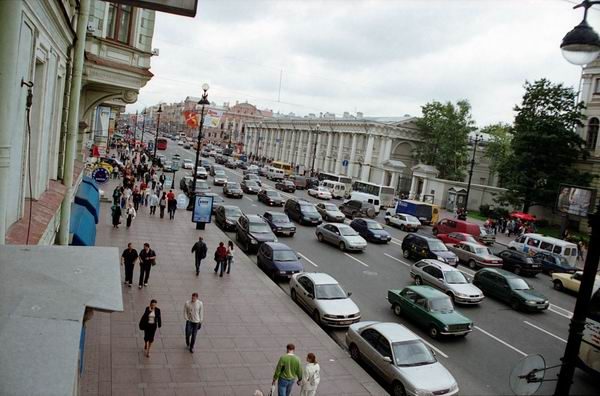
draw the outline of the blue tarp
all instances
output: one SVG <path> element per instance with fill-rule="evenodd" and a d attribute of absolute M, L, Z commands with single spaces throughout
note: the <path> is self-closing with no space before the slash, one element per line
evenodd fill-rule
<path fill-rule="evenodd" d="M 76 246 L 94 246 L 96 237 L 96 223 L 94 217 L 88 209 L 87 207 L 73 202 L 71 212 L 70 229 L 70 233 L 73 234 L 71 245 Z"/>
<path fill-rule="evenodd" d="M 98 189 L 93 179 L 91 183 L 84 177 L 84 179 L 80 185 L 73 201 L 77 204 L 87 207 L 90 212 L 94 218 L 96 224 L 98 223 L 100 214 L 100 197 Z"/>
<path fill-rule="evenodd" d="M 83 176 L 82 181 L 82 183 L 90 184 L 99 194 L 100 189 L 98 186 L 98 185 L 94 179 L 92 177 L 88 176 Z"/>

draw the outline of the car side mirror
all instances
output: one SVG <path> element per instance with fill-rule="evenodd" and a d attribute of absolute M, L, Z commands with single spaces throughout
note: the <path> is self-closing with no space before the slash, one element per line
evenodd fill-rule
<path fill-rule="evenodd" d="M 301 260 L 301 256 L 297 256 L 297 259 L 300 260 Z"/>
<path fill-rule="evenodd" d="M 313 299 L 314 299 L 314 295 L 310 293 L 307 294 L 308 298 Z"/>
<path fill-rule="evenodd" d="M 352 292 L 347 292 L 347 296 L 350 297 L 352 294 Z"/>
<path fill-rule="evenodd" d="M 391 364 L 392 363 L 392 359 L 388 356 L 384 356 L 383 359 L 386 363 L 387 362 Z"/>

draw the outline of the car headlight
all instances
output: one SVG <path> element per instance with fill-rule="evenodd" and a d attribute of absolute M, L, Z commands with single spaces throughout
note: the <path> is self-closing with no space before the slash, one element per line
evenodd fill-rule
<path fill-rule="evenodd" d="M 472 329 L 473 325 L 473 323 L 469 323 L 468 326 L 469 329 Z"/>
<path fill-rule="evenodd" d="M 257 244 L 258 242 L 258 241 L 254 239 L 250 239 L 251 244 Z"/>
<path fill-rule="evenodd" d="M 286 271 L 279 271 L 280 274 L 286 274 Z"/>
<path fill-rule="evenodd" d="M 278 242 L 278 240 L 279 239 L 275 238 L 274 237 L 273 242 Z"/>
<path fill-rule="evenodd" d="M 331 319 L 335 318 L 335 315 L 328 314 L 324 314 L 323 317 L 326 318 L 333 318 Z"/>
<path fill-rule="evenodd" d="M 537 304 L 536 301 L 531 300 L 527 300 L 526 302 L 525 300 L 525 304 L 530 305 L 535 305 Z"/>
<path fill-rule="evenodd" d="M 455 295 L 459 297 L 468 297 L 468 295 L 466 294 L 456 292 Z"/>
<path fill-rule="evenodd" d="M 280 231 L 283 229 L 280 227 L 276 227 L 276 231 Z"/>
<path fill-rule="evenodd" d="M 458 385 L 455 381 L 455 383 L 451 385 L 450 389 L 450 393 L 451 392 L 458 390 Z"/>
<path fill-rule="evenodd" d="M 449 329 L 448 325 L 445 325 L 443 328 L 444 331 L 449 331 Z"/>

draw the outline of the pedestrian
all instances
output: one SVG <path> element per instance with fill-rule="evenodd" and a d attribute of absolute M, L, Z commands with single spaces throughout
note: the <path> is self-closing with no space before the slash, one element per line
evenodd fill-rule
<path fill-rule="evenodd" d="M 577 244 L 578 248 L 577 261 L 584 261 L 584 253 L 585 245 L 583 241 L 581 239 Z"/>
<path fill-rule="evenodd" d="M 148 201 L 150 208 L 150 215 L 155 215 L 157 205 L 159 204 L 159 198 L 155 191 L 152 190 L 150 193 Z"/>
<path fill-rule="evenodd" d="M 273 376 L 273 385 L 277 384 L 278 392 L 278 396 L 290 396 L 293 388 L 294 382 L 303 380 L 303 374 L 300 359 L 294 354 L 295 350 L 294 344 L 289 343 L 286 348 L 288 353 L 280 357 Z"/>
<path fill-rule="evenodd" d="M 231 268 L 232 263 L 233 265 L 234 259 L 233 255 L 234 245 L 232 241 L 228 241 L 228 245 L 226 253 L 226 271 L 229 275 Z"/>
<path fill-rule="evenodd" d="M 308 353 L 306 360 L 308 361 L 304 368 L 302 378 L 298 383 L 301 387 L 300 396 L 312 396 L 316 395 L 316 391 L 320 380 L 320 367 L 317 361 L 314 353 Z"/>
<path fill-rule="evenodd" d="M 121 258 L 121 263 L 125 268 L 125 279 L 124 284 L 128 285 L 128 287 L 132 287 L 133 272 L 135 263 L 138 259 L 138 253 L 132 246 L 131 242 L 127 244 L 127 248 L 123 252 Z"/>
<path fill-rule="evenodd" d="M 207 247 L 203 240 L 204 239 L 200 236 L 198 240 L 193 246 L 191 250 L 192 253 L 195 253 L 195 260 L 196 276 L 198 276 L 200 270 L 201 260 L 205 258 L 207 253 Z"/>
<path fill-rule="evenodd" d="M 192 354 L 198 330 L 200 329 L 203 321 L 203 303 L 198 298 L 198 293 L 194 292 L 192 295 L 191 300 L 187 301 L 184 306 L 184 317 L 186 321 L 185 330 L 186 344 Z"/>
<path fill-rule="evenodd" d="M 160 219 L 164 218 L 164 213 L 167 202 L 166 194 L 167 193 L 163 192 L 161 197 L 159 201 L 160 215 Z"/>
<path fill-rule="evenodd" d="M 142 200 L 142 195 L 140 191 L 136 188 L 133 190 L 132 197 L 132 202 L 135 210 L 137 211 L 139 210 L 139 206 Z"/>
<path fill-rule="evenodd" d="M 171 198 L 169 198 L 169 194 L 167 194 L 167 206 L 169 214 L 169 219 L 172 220 L 174 219 L 175 213 L 177 209 L 177 202 L 175 198 L 174 193 Z"/>
<path fill-rule="evenodd" d="M 129 206 L 126 211 L 126 227 L 128 228 L 131 226 L 132 222 L 132 221 L 136 216 L 137 213 L 132 203 L 129 203 Z"/>
<path fill-rule="evenodd" d="M 123 208 L 128 204 L 130 199 L 132 195 L 132 191 L 128 184 L 124 189 L 123 193 L 124 203 L 122 206 Z"/>
<path fill-rule="evenodd" d="M 220 277 L 224 276 L 223 275 L 224 268 L 226 264 L 227 250 L 225 247 L 223 242 L 221 241 L 215 252 L 214 258 L 216 262 L 216 265 L 213 272 L 217 273 L 220 267 Z"/>
<path fill-rule="evenodd" d="M 120 186 L 116 186 L 114 190 L 112 195 L 114 204 L 117 205 L 120 203 L 120 199 L 122 194 L 122 190 Z"/>
<path fill-rule="evenodd" d="M 122 211 L 120 205 L 118 204 L 114 204 L 111 208 L 111 213 L 113 228 L 118 228 L 118 227 L 121 222 Z"/>
<path fill-rule="evenodd" d="M 148 282 L 151 269 L 152 266 L 155 265 L 156 254 L 150 247 L 149 243 L 144 243 L 144 248 L 139 254 L 139 264 L 140 268 L 139 285 L 140 290 L 144 286 L 148 287 Z"/>
<path fill-rule="evenodd" d="M 149 306 L 146 308 L 144 313 L 140 320 L 139 325 L 140 330 L 144 331 L 144 351 L 146 357 L 150 357 L 150 351 L 155 335 L 157 328 L 161 328 L 161 312 L 157 305 L 157 301 L 154 299 L 152 299 Z"/>

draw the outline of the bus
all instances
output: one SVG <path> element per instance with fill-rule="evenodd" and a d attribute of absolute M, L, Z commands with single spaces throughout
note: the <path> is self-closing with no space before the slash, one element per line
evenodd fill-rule
<path fill-rule="evenodd" d="M 579 352 L 577 364 L 581 369 L 591 374 L 596 378 L 600 378 L 600 290 L 596 284 L 594 287 L 596 289 L 591 298 L 589 308 Z"/>
<path fill-rule="evenodd" d="M 356 191 L 376 196 L 379 198 L 380 204 L 381 207 L 386 208 L 394 207 L 395 187 L 384 186 L 372 183 L 360 181 L 355 181 L 352 185 L 352 191 Z"/>
<path fill-rule="evenodd" d="M 322 182 L 327 181 L 331 181 L 341 183 L 345 185 L 345 191 L 346 191 L 348 195 L 352 187 L 352 179 L 349 177 L 336 174 L 323 172 L 319 172 L 316 177 Z"/>
<path fill-rule="evenodd" d="M 157 145 L 157 150 L 166 150 L 167 148 L 167 144 L 168 140 L 167 139 L 163 137 L 160 137 L 156 139 Z"/>
<path fill-rule="evenodd" d="M 286 175 L 286 176 L 290 176 L 293 173 L 291 164 L 285 162 L 279 161 L 275 161 L 271 162 L 270 166 L 274 168 L 283 170 Z"/>

